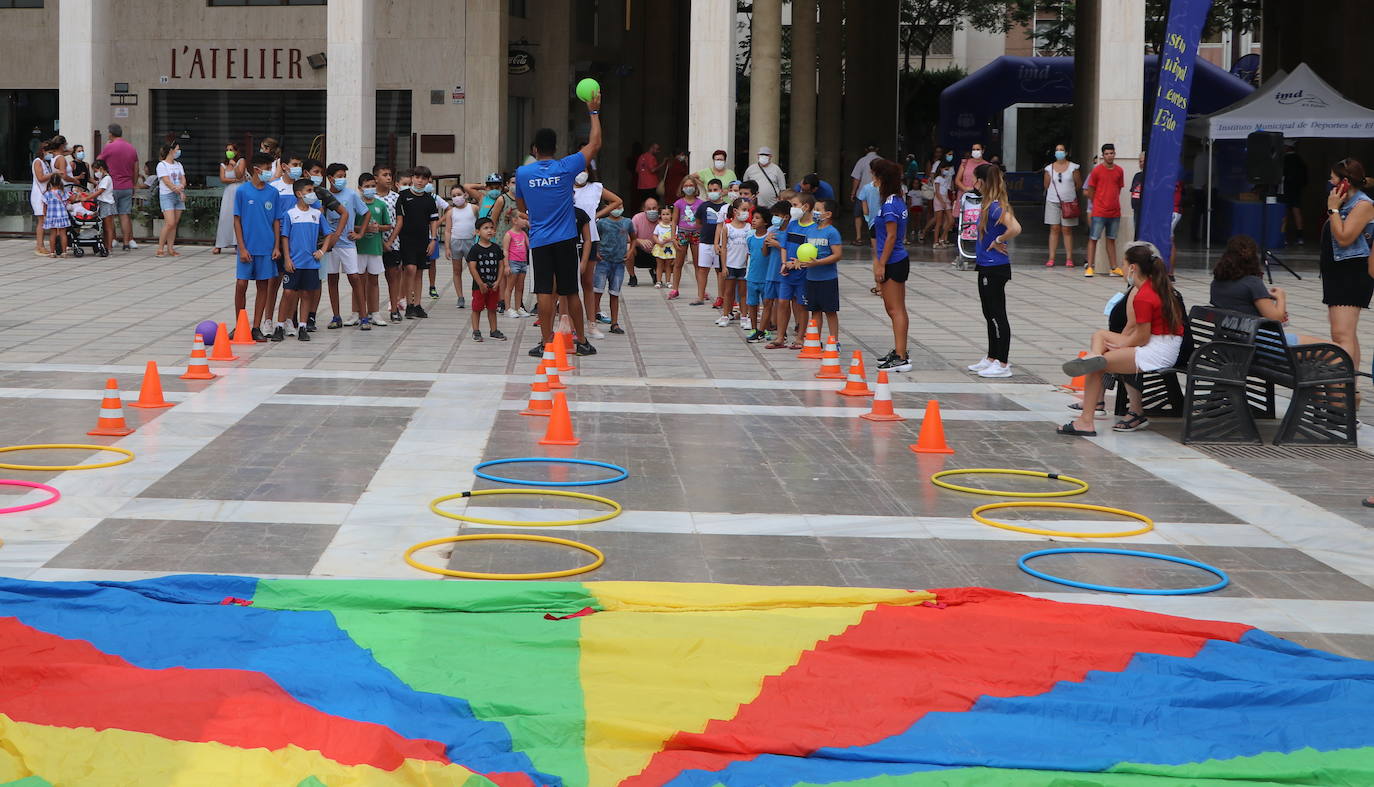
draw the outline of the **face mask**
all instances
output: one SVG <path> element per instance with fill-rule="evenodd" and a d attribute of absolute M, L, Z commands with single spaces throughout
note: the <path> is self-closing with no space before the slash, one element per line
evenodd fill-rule
<path fill-rule="evenodd" d="M 434 183 L 430 182 L 424 185 L 423 191 L 428 194 L 433 194 L 435 190 Z"/>
<path fill-rule="evenodd" d="M 256 170 L 258 178 L 263 182 L 268 182 L 271 178 L 271 168 L 269 167 L 260 170 Z"/>
<path fill-rule="evenodd" d="M 413 193 L 418 194 L 423 193 L 423 188 L 417 184 L 413 184 L 408 187 Z"/>
<path fill-rule="evenodd" d="M 312 191 L 307 191 L 302 198 L 303 202 L 308 206 L 314 206 L 318 201 L 318 196 Z"/>
<path fill-rule="evenodd" d="M 744 209 L 740 209 L 736 211 L 736 217 L 738 221 L 744 222 L 748 222 L 751 217 L 750 211 Z"/>
<path fill-rule="evenodd" d="M 173 156 L 174 160 L 178 160 L 181 158 L 182 152 L 180 149 L 174 150 Z M 84 154 L 82 155 L 78 155 L 78 159 L 82 158 Z"/>
<path fill-rule="evenodd" d="M 727 196 L 732 202 L 736 199 L 740 199 L 740 193 L 736 191 L 730 191 Z"/>
<path fill-rule="evenodd" d="M 772 158 L 766 155 L 760 155 L 757 159 L 758 164 L 761 166 L 767 166 Z"/>
<path fill-rule="evenodd" d="M 289 168 L 288 173 L 290 177 L 294 180 L 300 178 L 302 174 L 302 167 L 298 166 L 294 166 Z"/>
<path fill-rule="evenodd" d="M 822 221 L 824 217 L 822 211 L 812 211 L 812 216 L 815 221 Z"/>
<path fill-rule="evenodd" d="M 588 181 L 588 175 L 585 171 L 577 173 L 575 177 L 575 183 L 580 186 L 585 185 Z"/>
<path fill-rule="evenodd" d="M 722 192 L 716 191 L 709 191 L 707 194 L 709 200 L 713 202 L 719 201 Z"/>
<path fill-rule="evenodd" d="M 725 159 L 714 159 L 714 165 L 716 170 L 724 170 L 725 166 Z"/>
<path fill-rule="evenodd" d="M 800 220 L 804 214 L 804 209 L 795 206 L 790 209 L 790 216 L 792 220 Z"/>
<path fill-rule="evenodd" d="M 972 158 L 977 159 L 981 159 L 983 156 L 983 150 L 973 150 L 970 154 Z"/>
<path fill-rule="evenodd" d="M 644 212 L 648 219 L 652 221 L 657 221 L 660 216 L 660 210 L 648 210 Z"/>
<path fill-rule="evenodd" d="M 500 189 L 495 188 L 491 188 L 486 190 L 485 194 L 490 198 L 494 199 L 499 196 L 501 192 Z"/>
<path fill-rule="evenodd" d="M 232 160 L 237 156 L 236 152 L 232 149 L 226 149 L 225 154 L 227 159 Z"/>
<path fill-rule="evenodd" d="M 684 195 L 691 196 L 696 194 L 696 188 L 693 186 L 687 186 L 683 187 L 683 191 Z"/>
<path fill-rule="evenodd" d="M 84 151 L 78 152 L 74 154 L 75 159 L 79 161 L 84 161 L 85 157 L 85 153 Z M 178 153 L 179 155 L 179 150 Z"/>
<path fill-rule="evenodd" d="M 48 162 L 54 161 L 55 156 L 51 153 L 45 153 L 44 156 L 44 160 Z"/>
<path fill-rule="evenodd" d="M 684 155 L 677 155 L 677 160 L 681 162 L 686 161 L 686 156 Z"/>
<path fill-rule="evenodd" d="M 946 154 L 945 159 L 946 162 L 952 162 L 953 158 L 953 154 Z"/>
<path fill-rule="evenodd" d="M 346 177 L 338 177 L 333 180 L 333 185 L 336 190 L 342 190 L 346 188 L 348 182 Z"/>
<path fill-rule="evenodd" d="M 620 218 L 624 212 L 622 208 L 616 208 L 611 211 L 611 215 L 616 218 Z"/>
<path fill-rule="evenodd" d="M 459 207 L 463 207 L 466 203 L 466 199 L 462 194 L 458 195 L 451 196 L 450 200 L 453 205 Z"/>
<path fill-rule="evenodd" d="M 362 190 L 364 197 L 370 199 L 375 197 L 377 192 L 376 187 L 364 187 Z"/>
<path fill-rule="evenodd" d="M 1066 151 L 1058 150 L 1057 149 L 1054 153 L 1055 160 L 1062 161 L 1068 157 Z"/>
<path fill-rule="evenodd" d="M 310 179 L 314 185 L 318 186 L 322 184 L 324 179 L 322 175 L 311 175 Z"/>
<path fill-rule="evenodd" d="M 782 221 L 780 216 L 772 216 L 771 219 L 771 225 L 773 228 L 777 228 L 781 226 Z"/>

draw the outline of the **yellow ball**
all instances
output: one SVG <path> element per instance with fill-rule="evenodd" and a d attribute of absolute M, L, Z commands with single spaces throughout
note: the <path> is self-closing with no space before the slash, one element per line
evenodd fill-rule
<path fill-rule="evenodd" d="M 816 260 L 818 255 L 818 249 L 812 243 L 803 243 L 797 248 L 796 255 L 797 260 L 804 262 L 808 262 Z"/>
<path fill-rule="evenodd" d="M 589 78 L 584 78 L 577 83 L 576 90 L 576 95 L 578 99 L 584 102 L 590 101 L 596 93 L 600 91 L 599 83 L 595 79 Z"/>

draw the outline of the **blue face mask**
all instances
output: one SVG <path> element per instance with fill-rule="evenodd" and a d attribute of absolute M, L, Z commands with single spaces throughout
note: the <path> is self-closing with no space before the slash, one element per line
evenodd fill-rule
<path fill-rule="evenodd" d="M 81 151 L 74 154 L 75 159 L 79 161 L 84 161 L 85 157 L 85 152 Z M 179 157 L 180 151 L 178 151 L 178 159 Z"/>
<path fill-rule="evenodd" d="M 425 184 L 423 189 L 424 193 L 430 194 L 434 193 L 435 189 L 434 184 L 431 182 Z"/>
<path fill-rule="evenodd" d="M 771 225 L 773 228 L 777 228 L 781 226 L 782 220 L 780 216 L 773 216 L 771 219 Z"/>
<path fill-rule="evenodd" d="M 952 162 L 953 158 L 953 154 L 946 154 L 945 159 L 946 162 Z"/>
<path fill-rule="evenodd" d="M 310 178 L 311 182 L 315 185 L 318 186 L 322 184 L 324 179 L 322 175 L 311 175 Z"/>
<path fill-rule="evenodd" d="M 1066 151 L 1058 150 L 1054 151 L 1055 160 L 1061 161 L 1066 159 L 1067 155 Z"/>
<path fill-rule="evenodd" d="M 823 211 L 816 210 L 812 212 L 812 218 L 818 222 L 823 220 Z"/>
<path fill-rule="evenodd" d="M 366 198 L 373 198 L 376 196 L 377 190 L 375 187 L 364 187 L 362 190 L 363 196 Z"/>
<path fill-rule="evenodd" d="M 179 148 L 173 152 L 173 156 L 174 160 L 180 160 L 182 152 Z M 84 154 L 78 154 L 77 158 L 79 159 L 84 158 Z"/>
<path fill-rule="evenodd" d="M 306 191 L 301 200 L 308 206 L 314 206 L 318 201 L 318 196 L 312 191 Z"/>
<path fill-rule="evenodd" d="M 290 177 L 294 180 L 300 178 L 302 174 L 302 167 L 298 166 L 294 166 L 289 168 L 288 173 Z"/>
<path fill-rule="evenodd" d="M 344 190 L 347 186 L 347 177 L 338 177 L 333 180 L 334 189 L 339 190 Z"/>

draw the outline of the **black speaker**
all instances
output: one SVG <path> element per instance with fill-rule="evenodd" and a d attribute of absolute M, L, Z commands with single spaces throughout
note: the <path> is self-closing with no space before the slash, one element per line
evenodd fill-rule
<path fill-rule="evenodd" d="M 1257 131 L 1247 135 L 1247 179 L 1254 185 L 1278 186 L 1282 180 L 1282 160 L 1284 136 L 1281 132 Z"/>

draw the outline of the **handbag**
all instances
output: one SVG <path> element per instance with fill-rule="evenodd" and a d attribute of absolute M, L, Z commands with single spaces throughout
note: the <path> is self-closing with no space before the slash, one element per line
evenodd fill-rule
<path fill-rule="evenodd" d="M 1070 201 L 1063 200 L 1062 196 L 1059 192 L 1057 182 L 1054 177 L 1054 173 L 1052 173 L 1051 178 L 1056 195 L 1060 198 L 1060 203 L 1061 217 L 1065 219 L 1076 219 L 1080 217 L 1081 213 L 1081 205 L 1077 199 Z"/>

